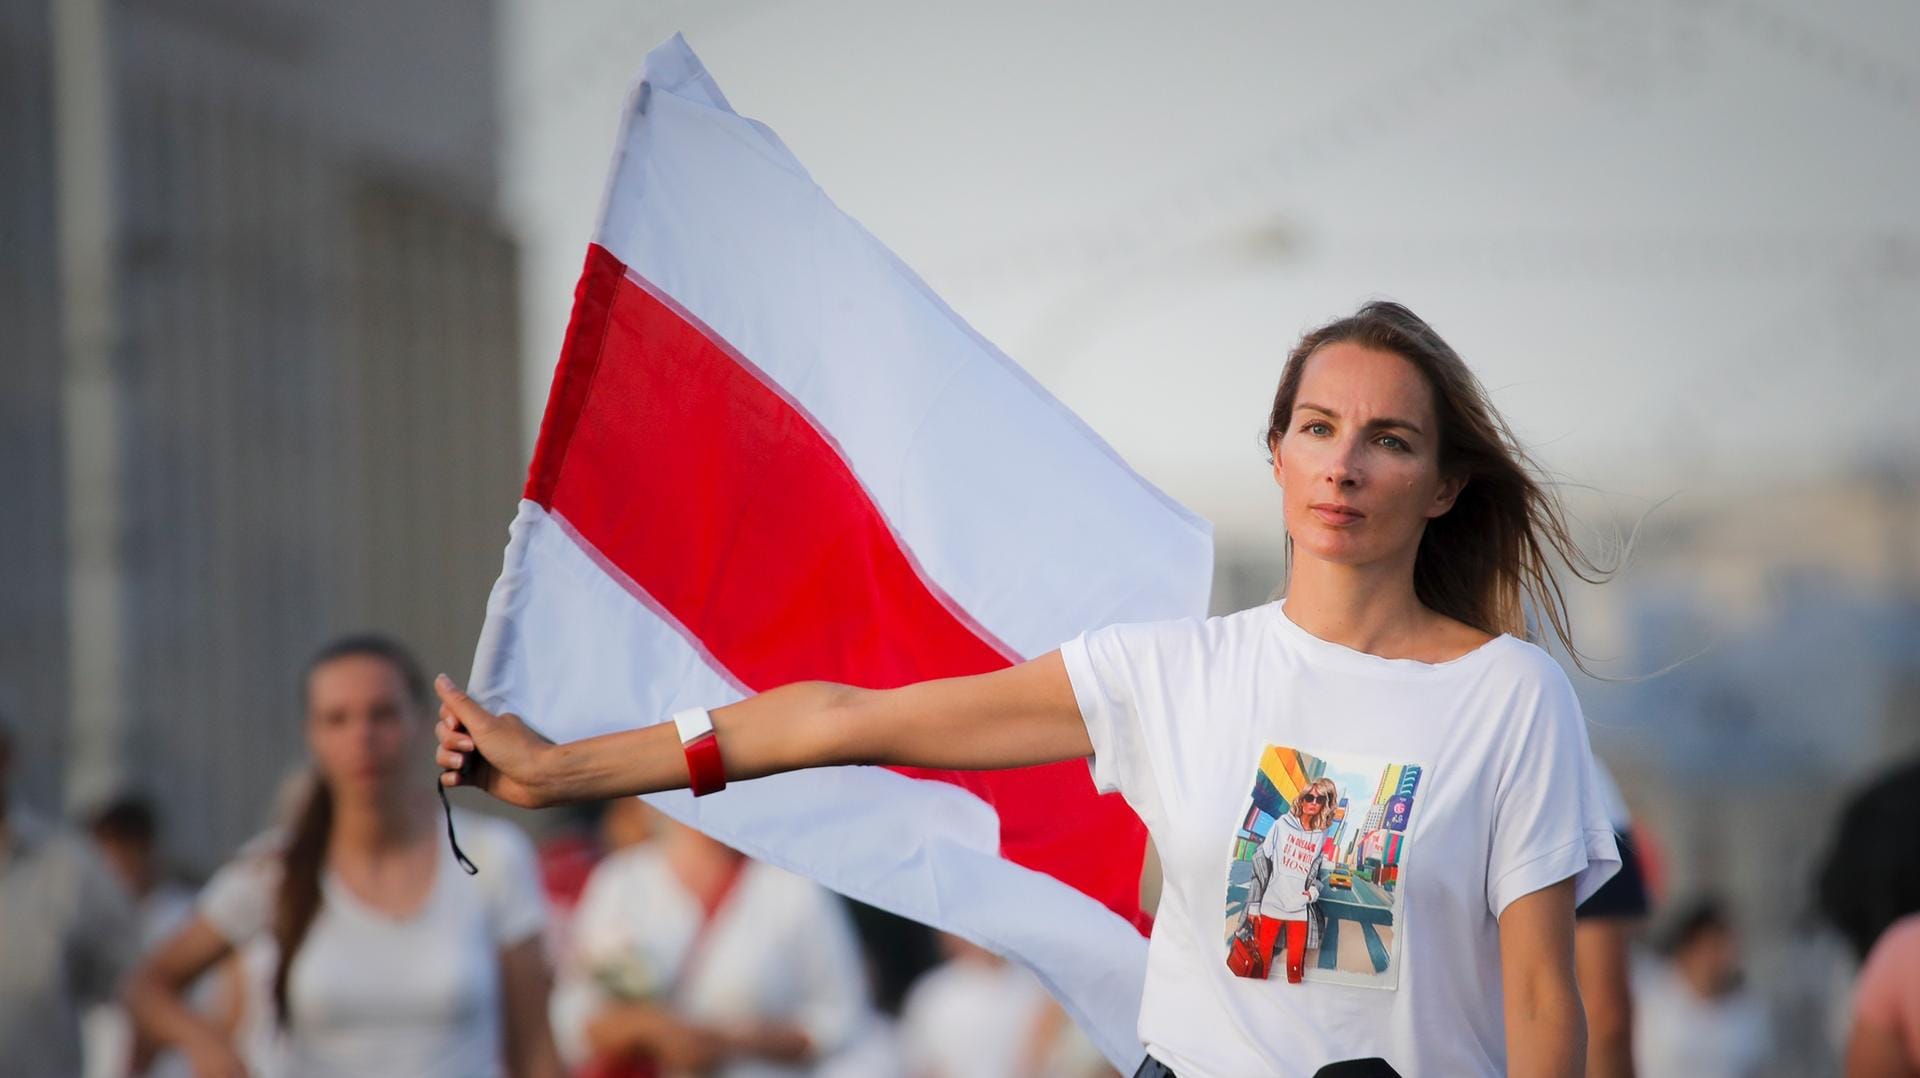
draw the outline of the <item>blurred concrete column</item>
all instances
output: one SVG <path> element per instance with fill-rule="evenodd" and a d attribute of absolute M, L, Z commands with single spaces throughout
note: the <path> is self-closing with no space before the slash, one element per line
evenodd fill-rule
<path fill-rule="evenodd" d="M 110 16 L 106 0 L 53 0 L 52 9 L 54 139 L 63 356 L 62 400 L 67 518 L 71 750 L 68 759 L 66 799 L 70 806 L 90 803 L 111 791 L 123 776 L 127 708 L 123 689 L 124 603 L 120 541 L 119 389 L 117 383 L 116 250 Z"/>

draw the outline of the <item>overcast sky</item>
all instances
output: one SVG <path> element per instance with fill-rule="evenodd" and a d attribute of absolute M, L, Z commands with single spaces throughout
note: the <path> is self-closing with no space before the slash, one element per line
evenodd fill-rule
<path fill-rule="evenodd" d="M 1547 466 L 1634 499 L 1846 475 L 1872 461 L 1920 460 L 1920 359 L 1911 328 L 1920 290 L 1920 7 L 1906 1 L 1822 5 L 1814 15 L 1783 3 L 1377 3 L 1368 5 L 1091 3 L 923 5 L 863 0 L 712 3 L 508 0 L 505 10 L 505 214 L 525 248 L 530 433 L 559 345 L 625 90 L 648 48 L 682 29 L 738 110 L 773 126 L 838 204 L 890 245 L 959 311 L 1105 435 L 1137 469 L 1215 522 L 1226 544 L 1275 535 L 1279 513 L 1257 442 L 1282 356 L 1300 330 L 1378 295 L 1409 303 L 1461 350 Z"/>

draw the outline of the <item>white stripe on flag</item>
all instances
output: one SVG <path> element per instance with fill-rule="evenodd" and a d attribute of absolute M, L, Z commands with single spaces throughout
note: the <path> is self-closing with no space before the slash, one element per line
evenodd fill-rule
<path fill-rule="evenodd" d="M 927 576 L 994 636 L 1031 658 L 1091 627 L 1204 613 L 1211 584 L 1211 527 L 1127 468 L 1102 440 L 952 311 L 878 240 L 836 207 L 770 129 L 735 114 L 690 49 L 678 35 L 651 53 L 618 146 L 597 241 L 763 370 L 828 432 Z"/>

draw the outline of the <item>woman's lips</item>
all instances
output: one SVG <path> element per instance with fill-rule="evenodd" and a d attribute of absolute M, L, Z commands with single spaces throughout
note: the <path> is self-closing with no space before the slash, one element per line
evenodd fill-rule
<path fill-rule="evenodd" d="M 1317 503 L 1310 506 L 1310 510 L 1324 522 L 1333 526 L 1349 526 L 1364 519 L 1366 515 L 1353 508 L 1329 503 Z"/>

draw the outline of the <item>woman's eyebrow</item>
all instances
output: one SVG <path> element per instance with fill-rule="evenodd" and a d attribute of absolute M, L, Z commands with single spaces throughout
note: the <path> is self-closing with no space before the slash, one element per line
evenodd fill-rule
<path fill-rule="evenodd" d="M 1416 434 L 1424 434 L 1423 428 L 1418 424 L 1410 420 L 1393 417 L 1380 417 L 1370 421 L 1367 426 L 1372 429 L 1395 428 L 1403 429 Z M 1331 418 L 1340 419 L 1339 413 L 1325 406 L 1306 402 L 1297 402 L 1294 408 L 1313 411 Z"/>

